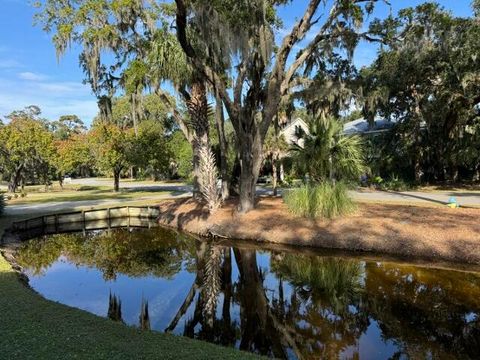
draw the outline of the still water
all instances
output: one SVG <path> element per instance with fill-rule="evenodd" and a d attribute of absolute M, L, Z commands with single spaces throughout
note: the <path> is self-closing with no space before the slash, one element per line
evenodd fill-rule
<path fill-rule="evenodd" d="M 30 241 L 18 252 L 18 261 L 23 266 L 33 288 L 46 298 L 141 328 L 169 332 L 279 358 L 300 359 L 417 359 L 480 358 L 480 275 L 461 271 L 441 270 L 402 264 L 317 255 L 298 250 L 269 251 L 245 245 L 232 247 L 230 242 L 203 242 L 160 227 L 146 230 L 122 229 L 47 236 Z"/>

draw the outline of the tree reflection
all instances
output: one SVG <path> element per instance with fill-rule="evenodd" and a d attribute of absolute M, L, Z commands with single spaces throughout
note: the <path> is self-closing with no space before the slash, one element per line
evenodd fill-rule
<path fill-rule="evenodd" d="M 114 294 L 110 293 L 109 298 L 109 304 L 108 308 L 107 317 L 114 321 L 121 322 L 123 322 L 122 316 L 122 312 L 121 308 L 122 306 L 120 298 L 118 297 Z"/>
<path fill-rule="evenodd" d="M 120 273 L 133 277 L 150 275 L 163 278 L 171 278 L 180 271 L 195 273 L 195 277 L 183 300 L 170 316 L 168 324 L 162 323 L 165 331 L 176 331 L 187 336 L 278 358 L 360 358 L 360 348 L 368 352 L 368 346 L 362 345 L 362 339 L 379 343 L 388 342 L 395 353 L 392 358 L 480 358 L 480 276 L 472 274 L 388 263 L 367 262 L 335 257 L 310 256 L 293 252 L 271 253 L 269 267 L 260 262 L 256 251 L 250 248 L 232 248 L 216 242 L 195 241 L 160 228 L 142 232 L 116 231 L 92 234 L 86 238 L 80 235 L 60 235 L 31 242 L 19 252 L 17 257 L 21 265 L 39 273 L 56 261 L 62 255 L 75 264 L 95 267 L 101 270 L 105 279 L 113 279 Z M 122 321 L 122 304 L 118 296 L 110 294 L 108 317 Z M 149 305 L 143 294 L 139 317 L 140 329 L 150 329 Z M 156 317 L 163 309 L 155 307 Z M 162 296 L 171 295 L 168 289 Z M 366 331 L 376 326 L 375 331 Z"/>
<path fill-rule="evenodd" d="M 395 341 L 399 349 L 399 354 L 403 354 L 417 358 L 444 358 L 448 356 L 456 357 L 462 354 L 464 358 L 480 358 L 480 279 L 477 275 L 440 270 L 426 270 L 418 267 L 408 266 L 399 267 L 392 264 L 368 263 L 365 288 L 369 298 L 365 300 L 365 310 L 379 322 L 384 337 Z"/>
<path fill-rule="evenodd" d="M 150 321 L 148 305 L 148 301 L 146 301 L 142 298 L 141 308 L 140 312 L 139 321 L 140 329 L 145 330 L 149 330 L 151 329 L 150 325 Z"/>
<path fill-rule="evenodd" d="M 343 351 L 350 347 L 357 348 L 357 342 L 359 337 L 369 325 L 368 316 L 360 311 L 362 304 L 362 287 L 363 269 L 360 263 L 356 261 L 333 258 L 312 257 L 288 254 L 284 256 L 272 257 L 272 269 L 280 278 L 288 281 L 294 287 L 289 301 L 281 300 L 280 296 L 276 303 L 280 312 L 284 314 L 291 336 L 296 339 L 301 357 L 338 358 Z"/>
<path fill-rule="evenodd" d="M 96 268 L 101 271 L 105 280 L 114 280 L 119 273 L 134 277 L 153 275 L 157 277 L 171 278 L 181 270 L 183 261 L 190 261 L 194 256 L 192 248 L 192 242 L 185 237 L 174 232 L 158 228 L 147 231 L 130 231 L 126 229 L 89 233 L 85 236 L 81 234 L 63 234 L 45 237 L 41 239 L 31 241 L 18 251 L 17 258 L 20 265 L 30 270 L 35 274 L 40 274 L 49 267 L 63 254 L 72 263 Z"/>

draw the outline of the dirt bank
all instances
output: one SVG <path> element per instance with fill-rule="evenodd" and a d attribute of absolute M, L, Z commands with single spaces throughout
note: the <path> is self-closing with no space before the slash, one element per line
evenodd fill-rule
<path fill-rule="evenodd" d="M 358 212 L 347 217 L 331 220 L 311 220 L 293 217 L 287 210 L 281 199 L 261 198 L 256 209 L 244 215 L 239 215 L 235 210 L 235 204 L 231 201 L 211 217 L 204 207 L 189 199 L 170 200 L 160 203 L 159 223 L 199 235 L 213 235 L 223 237 L 295 245 L 313 246 L 323 248 L 374 252 L 415 259 L 425 259 L 437 261 L 450 261 L 480 265 L 480 209 L 453 209 L 437 207 L 367 204 L 359 204 Z"/>

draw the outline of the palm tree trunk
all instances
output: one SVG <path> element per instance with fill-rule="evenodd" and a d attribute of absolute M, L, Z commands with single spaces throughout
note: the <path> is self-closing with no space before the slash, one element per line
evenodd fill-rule
<path fill-rule="evenodd" d="M 204 147 L 209 148 L 209 133 L 208 110 L 207 95 L 205 85 L 203 81 L 197 81 L 192 84 L 191 91 L 191 95 L 187 102 L 188 109 L 195 132 L 195 133 L 192 145 L 193 151 L 193 170 L 194 174 L 193 187 L 193 195 L 196 200 L 201 198 L 198 181 L 200 168 L 200 150 Z"/>

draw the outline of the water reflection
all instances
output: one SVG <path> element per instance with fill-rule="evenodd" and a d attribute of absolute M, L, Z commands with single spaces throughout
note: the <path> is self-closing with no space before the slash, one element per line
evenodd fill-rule
<path fill-rule="evenodd" d="M 437 358 L 480 358 L 480 278 L 478 274 L 332 257 L 324 257 L 292 252 L 267 252 L 245 247 L 231 247 L 216 243 L 195 240 L 161 228 L 144 231 L 123 230 L 51 236 L 32 241 L 18 252 L 18 261 L 25 267 L 32 286 L 46 297 L 133 325 L 146 330 L 151 329 L 176 333 L 277 358 L 364 358 L 368 359 Z"/>
<path fill-rule="evenodd" d="M 122 316 L 121 305 L 121 301 L 119 297 L 117 297 L 114 293 L 113 296 L 110 292 L 109 299 L 109 305 L 108 310 L 107 317 L 114 321 L 121 322 L 123 322 Z"/>

